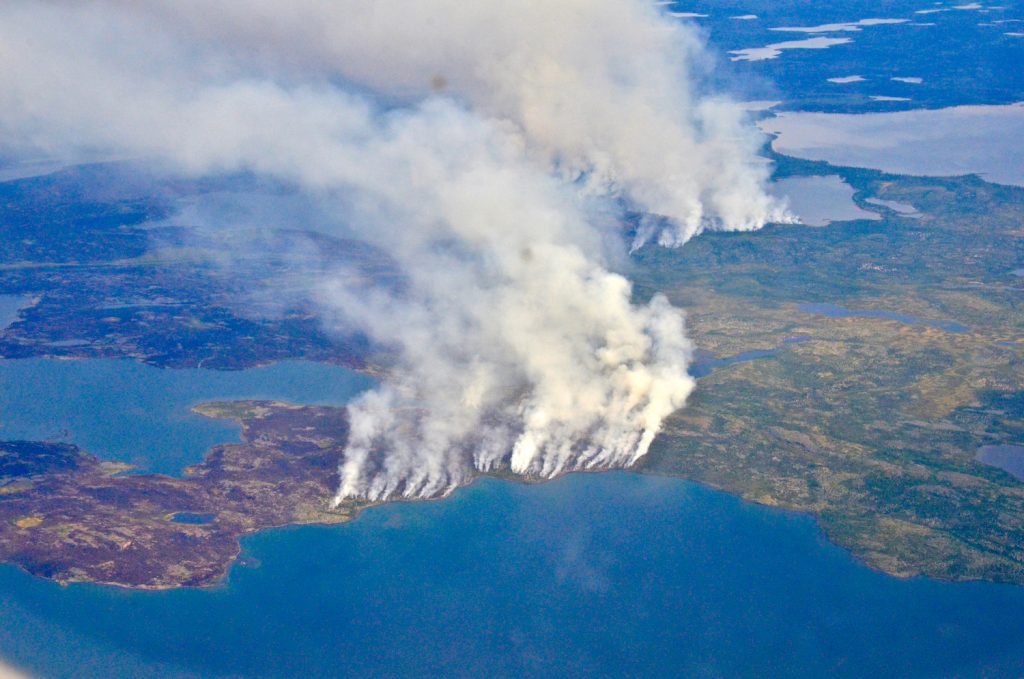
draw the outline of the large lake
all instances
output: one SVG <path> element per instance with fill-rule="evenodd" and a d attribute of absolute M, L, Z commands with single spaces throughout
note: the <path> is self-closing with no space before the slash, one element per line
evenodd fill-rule
<path fill-rule="evenodd" d="M 440 502 L 395 504 L 373 509 L 351 524 L 332 528 L 306 527 L 265 532 L 245 540 L 246 566 L 235 566 L 227 584 L 214 589 L 142 593 L 92 586 L 63 587 L 0 567 L 0 658 L 47 676 L 532 676 L 924 676 L 1019 675 L 1024 669 L 1024 588 L 977 583 L 952 584 L 923 580 L 901 581 L 870 571 L 822 538 L 811 519 L 754 506 L 680 480 L 613 473 L 574 475 L 533 487 L 487 479 Z"/>
<path fill-rule="evenodd" d="M 399 503 L 372 509 L 347 526 L 280 529 L 250 536 L 227 582 L 212 589 L 140 592 L 86 585 L 63 587 L 0 565 L 0 659 L 43 677 L 153 676 L 484 676 L 575 675 L 708 676 L 937 675 L 1024 671 L 1024 588 L 977 583 L 955 585 L 924 580 L 900 581 L 871 571 L 822 538 L 812 519 L 758 507 L 677 479 L 612 473 L 574 475 L 534 487 L 487 479 L 435 503 Z M 370 380 L 345 370 L 311 363 L 288 363 L 240 372 L 162 370 L 127 361 L 28 361 L 0 362 L 0 407 L 6 435 L 63 437 L 108 456 L 171 472 L 199 459 L 207 445 L 238 437 L 229 425 L 187 414 L 189 404 L 210 398 L 253 397 L 339 404 L 370 385 Z"/>
<path fill-rule="evenodd" d="M 991 182 L 1024 186 L 1024 113 L 1024 102 L 1005 106 L 962 106 L 928 110 L 923 109 L 885 113 L 843 114 L 812 112 L 783 112 L 760 123 L 765 132 L 778 135 L 772 146 L 778 152 L 801 158 L 826 161 L 832 164 L 879 169 L 891 173 L 917 175 L 959 175 L 976 173 Z"/>
<path fill-rule="evenodd" d="M 201 461 L 210 446 L 239 440 L 239 426 L 232 422 L 210 419 L 190 412 L 191 405 L 210 400 L 251 399 L 280 400 L 303 404 L 341 405 L 373 384 L 372 379 L 341 367 L 302 361 L 285 362 L 243 371 L 181 370 L 161 369 L 127 360 L 78 360 L 27 359 L 0 361 L 0 439 L 52 440 L 73 443 L 100 457 L 131 463 L 144 470 L 178 475 L 184 467 Z"/>

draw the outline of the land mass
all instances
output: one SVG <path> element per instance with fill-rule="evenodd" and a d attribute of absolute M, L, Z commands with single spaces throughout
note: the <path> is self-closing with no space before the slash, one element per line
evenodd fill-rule
<path fill-rule="evenodd" d="M 332 524 L 350 519 L 359 508 L 350 504 L 331 509 L 327 501 L 335 490 L 337 467 L 349 427 L 344 408 L 304 407 L 272 402 L 207 403 L 195 409 L 206 416 L 236 419 L 242 424 L 242 443 L 214 447 L 203 463 L 188 468 L 183 478 L 149 474 L 131 474 L 127 465 L 102 461 L 72 445 L 55 443 L 0 442 L 0 560 L 11 562 L 33 574 L 62 582 L 91 582 L 148 589 L 209 585 L 223 577 L 240 551 L 239 538 L 254 531 L 292 524 Z"/>
<path fill-rule="evenodd" d="M 776 157 L 779 176 L 838 174 L 856 190 L 855 202 L 882 219 L 836 223 L 827 227 L 771 226 L 758 233 L 704 234 L 679 251 L 647 247 L 636 255 L 630 272 L 639 301 L 659 291 L 688 312 L 689 332 L 702 351 L 699 386 L 688 407 L 673 416 L 635 471 L 684 477 L 766 505 L 813 514 L 829 538 L 877 569 L 901 577 L 920 575 L 952 580 L 984 579 L 1024 584 L 1024 482 L 976 460 L 978 446 L 1024 441 L 1024 281 L 1015 273 L 1024 259 L 1024 189 L 992 185 L 975 177 L 915 178 Z M 239 552 L 239 537 L 265 528 L 300 523 L 338 523 L 353 518 L 365 504 L 329 508 L 347 432 L 344 409 L 244 402 L 203 405 L 199 412 L 242 422 L 242 443 L 216 447 L 182 478 L 134 473 L 64 443 L 14 442 L 0 443 L 0 559 L 60 582 L 87 581 L 146 588 L 208 585 L 222 578 Z M 135 224 L 158 209 L 130 195 L 102 195 L 61 239 L 49 232 L 54 222 L 79 215 L 60 201 L 83 201 L 61 183 L 84 182 L 74 175 L 0 185 L 3 242 L 16 251 L 0 263 L 0 293 L 31 295 L 34 303 L 0 334 L 0 356 L 128 357 L 162 366 L 242 367 L 288 357 L 336 362 L 364 369 L 376 360 L 363 339 L 326 337 L 309 310 L 290 306 L 265 315 L 237 316 L 238 289 L 218 269 L 158 256 Z M 393 276 L 385 256 L 326 241 L 323 246 L 369 277 Z M 258 277 L 278 283 L 289 276 L 286 264 L 270 262 Z M 876 201 L 912 205 L 916 214 L 901 214 Z M 82 251 L 66 244 L 77 237 L 93 243 Z M 32 216 L 53 207 L 49 222 Z M 184 236 L 159 232 L 158 243 Z"/>

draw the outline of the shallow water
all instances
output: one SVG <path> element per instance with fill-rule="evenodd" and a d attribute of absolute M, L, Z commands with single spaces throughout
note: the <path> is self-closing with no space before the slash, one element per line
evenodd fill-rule
<path fill-rule="evenodd" d="M 354 523 L 332 528 L 307 527 L 266 532 L 245 540 L 246 567 L 235 567 L 227 584 L 213 589 L 142 593 L 92 586 L 63 587 L 0 567 L 0 657 L 46 676 L 545 676 L 937 676 L 1017 673 L 1024 668 L 1024 588 L 977 583 L 947 584 L 924 580 L 901 581 L 870 571 L 822 539 L 811 519 L 758 507 L 679 480 L 614 473 L 574 475 L 534 487 L 487 479 L 440 502 L 394 504 L 370 510 Z"/>
<path fill-rule="evenodd" d="M 853 200 L 854 189 L 835 174 L 827 176 L 810 176 L 788 177 L 775 183 L 771 188 L 774 194 L 788 198 L 792 210 L 807 226 L 825 226 L 835 221 L 844 221 L 860 219 L 879 220 L 879 214 L 861 209 Z"/>
<path fill-rule="evenodd" d="M 8 295 L 4 294 L 0 296 L 0 330 L 4 329 L 16 321 L 19 316 L 19 311 L 30 303 L 30 298 L 20 295 Z"/>
<path fill-rule="evenodd" d="M 907 217 L 917 218 L 921 215 L 913 205 L 896 201 L 885 200 L 876 198 L 868 198 L 864 201 L 870 204 L 888 208 L 901 215 Z"/>
<path fill-rule="evenodd" d="M 986 445 L 979 448 L 976 459 L 982 463 L 1002 469 L 1020 479 L 1024 480 L 1024 445 Z"/>
<path fill-rule="evenodd" d="M 696 378 L 700 378 L 708 376 L 716 369 L 739 363 L 772 357 L 777 354 L 777 350 L 753 350 L 726 357 L 718 358 L 713 355 L 702 352 L 697 355 L 697 360 L 690 366 L 689 373 Z"/>
<path fill-rule="evenodd" d="M 179 512 L 171 515 L 171 521 L 177 523 L 195 525 L 200 525 L 212 523 L 216 516 L 215 514 L 205 514 L 186 512 Z"/>
<path fill-rule="evenodd" d="M 294 361 L 240 371 L 229 371 L 160 369 L 128 360 L 82 360 L 27 359 L 0 361 L 0 439 L 52 440 L 73 443 L 102 458 L 130 463 L 144 470 L 178 475 L 184 467 L 201 461 L 211 445 L 237 441 L 240 428 L 233 422 L 211 419 L 189 412 L 193 404 L 213 400 L 254 399 L 279 400 L 303 404 L 341 405 L 373 384 L 372 379 L 341 367 L 310 362 Z"/>
<path fill-rule="evenodd" d="M 959 333 L 969 332 L 971 328 L 950 320 L 922 319 L 912 315 L 884 310 L 853 310 L 837 305 L 826 303 L 809 303 L 798 306 L 798 310 L 809 313 L 819 314 L 834 318 L 875 318 L 900 321 L 907 324 L 918 325 L 924 325 L 937 328 L 948 332 Z"/>

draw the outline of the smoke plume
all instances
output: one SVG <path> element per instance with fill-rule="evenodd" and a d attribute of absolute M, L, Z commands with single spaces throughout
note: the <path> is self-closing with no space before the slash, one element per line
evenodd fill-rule
<path fill-rule="evenodd" d="M 11 0 L 0 9 L 0 147 L 67 160 L 103 152 L 145 159 L 167 171 L 196 176 L 245 170 L 293 184 L 332 209 L 339 230 L 387 251 L 402 270 L 404 285 L 386 287 L 339 270 L 320 275 L 309 291 L 332 327 L 361 330 L 396 353 L 383 384 L 350 406 L 352 428 L 337 498 L 442 495 L 483 471 L 500 469 L 546 477 L 570 470 L 627 466 L 643 456 L 665 417 L 683 405 L 694 384 L 686 372 L 692 355 L 681 313 L 660 296 L 635 305 L 629 281 L 614 270 L 621 260 L 622 216 L 626 210 L 644 213 L 631 246 L 681 245 L 704 229 L 754 229 L 789 216 L 764 190 L 767 168 L 754 156 L 762 140 L 735 103 L 696 91 L 711 61 L 695 31 L 641 0 L 526 0 L 518 2 L 302 0 L 124 0 L 29 2 Z"/>

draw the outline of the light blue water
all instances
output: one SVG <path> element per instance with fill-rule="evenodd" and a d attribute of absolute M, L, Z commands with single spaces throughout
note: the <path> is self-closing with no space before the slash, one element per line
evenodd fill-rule
<path fill-rule="evenodd" d="M 146 471 L 177 474 L 188 465 L 200 462 L 211 445 L 238 440 L 239 427 L 235 423 L 203 417 L 190 412 L 190 407 L 203 401 L 241 399 L 273 399 L 305 404 L 342 404 L 372 385 L 372 379 L 341 367 L 296 360 L 243 371 L 179 370 L 161 369 L 126 360 L 95 360 L 69 361 L 45 359 L 0 361 L 0 439 L 56 440 L 73 443 L 100 457 L 131 463 Z"/>
<path fill-rule="evenodd" d="M 1004 444 L 1002 445 L 986 445 L 979 448 L 975 458 L 983 463 L 1000 468 L 1018 478 L 1024 480 L 1024 446 Z"/>
<path fill-rule="evenodd" d="M 869 204 L 885 207 L 903 216 L 914 218 L 919 218 L 920 214 L 913 205 L 896 201 L 886 200 L 875 198 L 868 198 L 864 201 Z"/>
<path fill-rule="evenodd" d="M 29 298 L 21 295 L 10 295 L 2 294 L 0 297 L 0 330 L 5 328 L 18 319 L 18 314 L 21 309 L 29 303 Z"/>
<path fill-rule="evenodd" d="M 351 524 L 332 528 L 307 527 L 261 533 L 245 541 L 245 556 L 259 567 L 235 567 L 227 584 L 216 589 L 144 593 L 89 586 L 61 587 L 23 574 L 10 567 L 0 568 L 0 657 L 46 676 L 457 676 L 927 676 L 1016 675 L 1024 670 L 1024 588 L 986 584 L 947 584 L 924 580 L 901 581 L 870 571 L 821 538 L 811 519 L 753 506 L 679 480 L 616 473 L 571 476 L 537 487 L 485 480 L 440 502 L 396 504 L 373 509 Z"/>
<path fill-rule="evenodd" d="M 825 226 L 833 222 L 862 219 L 871 220 L 880 220 L 879 214 L 861 209 L 853 200 L 855 190 L 836 175 L 826 176 L 802 176 L 788 177 L 774 183 L 771 188 L 776 195 L 787 197 L 792 212 L 800 217 L 803 223 L 808 226 Z"/>
<path fill-rule="evenodd" d="M 883 310 L 854 310 L 828 303 L 809 303 L 798 306 L 799 310 L 804 312 L 824 315 L 830 317 L 837 318 L 858 317 L 894 320 L 913 325 L 924 325 L 937 328 L 948 332 L 959 333 L 969 332 L 971 328 L 950 320 L 940 320 L 922 319 L 918 317 L 901 313 Z"/>

